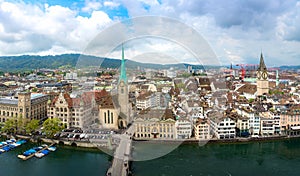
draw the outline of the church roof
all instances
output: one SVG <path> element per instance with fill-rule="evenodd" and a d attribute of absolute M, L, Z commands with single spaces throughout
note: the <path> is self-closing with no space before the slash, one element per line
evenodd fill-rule
<path fill-rule="evenodd" d="M 261 71 L 266 71 L 267 69 L 267 68 L 264 62 L 263 54 L 261 53 L 260 59 L 260 63 L 258 67 L 258 70 Z"/>
<path fill-rule="evenodd" d="M 126 84 L 127 82 L 126 67 L 125 66 L 124 51 L 123 45 L 122 43 L 122 55 L 121 68 L 119 82 L 122 81 L 124 81 Z"/>

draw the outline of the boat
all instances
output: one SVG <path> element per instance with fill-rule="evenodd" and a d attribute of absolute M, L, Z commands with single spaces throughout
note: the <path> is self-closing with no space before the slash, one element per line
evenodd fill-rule
<path fill-rule="evenodd" d="M 25 159 L 27 157 L 23 155 L 18 155 L 17 157 L 21 159 Z"/>
<path fill-rule="evenodd" d="M 49 146 L 45 144 L 43 145 L 38 147 L 34 147 L 26 151 L 22 154 L 18 155 L 18 158 L 25 160 L 27 160 L 33 157 L 34 156 L 38 158 L 41 158 L 49 154 L 51 150 L 52 151 L 55 151 L 56 149 L 57 148 L 53 146 L 47 147 Z M 49 149 L 50 148 L 52 149 Z"/>
<path fill-rule="evenodd" d="M 52 146 L 48 148 L 48 150 L 53 152 L 56 151 L 57 148 L 54 146 Z"/>
<path fill-rule="evenodd" d="M 43 153 L 45 155 L 47 155 L 51 152 L 47 149 L 43 150 L 40 152 Z"/>
<path fill-rule="evenodd" d="M 29 156 L 36 153 L 37 151 L 32 148 L 33 149 L 30 149 L 24 152 L 23 155 L 25 156 Z"/>
<path fill-rule="evenodd" d="M 49 154 L 50 153 L 49 150 L 45 149 L 39 152 L 35 153 L 35 155 L 37 158 L 41 158 Z"/>
<path fill-rule="evenodd" d="M 6 152 L 7 152 L 27 142 L 26 140 L 21 140 L 17 141 L 14 139 L 9 139 L 11 140 L 7 140 L 3 142 L 1 142 L 0 149 L 0 154 Z"/>
<path fill-rule="evenodd" d="M 40 158 L 44 157 L 46 155 L 42 153 L 35 153 L 35 157 Z"/>

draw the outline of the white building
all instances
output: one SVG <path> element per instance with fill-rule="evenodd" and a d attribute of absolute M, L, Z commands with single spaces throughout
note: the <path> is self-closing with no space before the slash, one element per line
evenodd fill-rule
<path fill-rule="evenodd" d="M 275 123 L 274 119 L 268 118 L 261 118 L 261 135 L 265 136 L 269 135 L 273 135 L 275 131 Z"/>
<path fill-rule="evenodd" d="M 277 113 L 267 112 L 262 112 L 261 114 L 260 112 L 261 120 L 261 124 L 260 122 L 261 129 L 260 134 L 265 136 L 267 135 L 271 135 L 275 134 L 275 125 L 277 128 L 278 132 L 280 132 L 280 115 L 276 114 Z"/>
<path fill-rule="evenodd" d="M 258 114 L 253 111 L 253 109 L 247 108 L 239 108 L 238 107 L 237 112 L 240 116 L 249 118 L 249 133 L 252 135 L 259 135 L 260 133 L 260 116 Z"/>
<path fill-rule="evenodd" d="M 70 73 L 66 73 L 66 75 L 64 79 L 69 80 L 75 80 L 79 77 L 77 77 L 77 73 L 71 72 Z"/>
<path fill-rule="evenodd" d="M 234 120 L 227 116 L 222 114 L 219 112 L 214 111 L 209 113 L 208 116 L 210 120 L 210 126 L 211 134 L 218 139 L 232 139 L 236 137 L 236 130 L 235 132 L 236 123 Z"/>
<path fill-rule="evenodd" d="M 192 128 L 193 130 L 192 123 L 189 119 L 183 118 L 178 118 L 180 119 L 176 120 L 175 125 L 175 134 L 177 139 L 189 139 L 191 137 L 192 133 Z"/>

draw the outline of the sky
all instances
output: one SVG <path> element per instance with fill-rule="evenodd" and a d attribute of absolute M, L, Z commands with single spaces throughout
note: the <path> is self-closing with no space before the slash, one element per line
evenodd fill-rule
<path fill-rule="evenodd" d="M 81 0 L 77 1 L 69 0 L 0 0 L 0 56 L 19 55 L 52 55 L 68 53 L 85 53 L 94 41 L 105 39 L 105 43 L 110 43 L 112 49 L 107 51 L 99 45 L 96 50 L 105 50 L 102 55 L 115 58 L 120 58 L 120 41 L 125 44 L 125 57 L 129 59 L 154 63 L 188 62 L 193 63 L 200 62 L 193 57 L 209 47 L 214 53 L 216 60 L 222 65 L 246 63 L 255 64 L 259 62 L 260 53 L 262 52 L 266 63 L 269 67 L 283 65 L 300 65 L 300 1 L 292 0 L 232 0 L 228 1 L 220 0 L 115 0 L 111 1 L 105 0 Z M 115 30 L 118 24 L 127 25 L 134 22 L 137 30 L 132 31 L 128 28 L 123 28 L 124 33 Z M 125 37 L 127 41 L 121 41 L 113 38 L 126 35 L 134 38 Z M 171 32 L 173 37 L 164 38 L 166 30 Z M 150 16 L 149 20 L 130 20 L 137 18 Z M 159 21 L 160 17 L 171 19 L 166 21 Z M 152 27 L 151 18 L 157 21 Z M 201 38 L 201 40 L 195 40 L 195 36 Z M 108 42 L 111 38 L 117 42 Z M 128 34 L 140 31 L 134 35 Z M 146 36 L 147 31 L 152 36 Z M 97 37 L 102 34 L 102 38 Z"/>

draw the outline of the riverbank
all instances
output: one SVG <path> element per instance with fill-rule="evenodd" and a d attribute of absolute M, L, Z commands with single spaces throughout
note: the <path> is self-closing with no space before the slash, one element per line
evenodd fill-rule
<path fill-rule="evenodd" d="M 165 143 L 186 144 L 197 144 L 201 145 L 217 143 L 227 144 L 236 143 L 260 142 L 269 141 L 283 140 L 287 140 L 293 138 L 300 138 L 300 136 L 269 136 L 271 137 L 266 137 L 246 138 L 224 139 L 218 139 L 202 140 L 202 141 L 194 139 L 193 138 L 189 139 L 179 140 L 180 139 L 172 140 L 162 140 L 158 139 L 144 140 L 138 140 L 134 139 L 132 140 L 136 142 L 155 143 L 162 143 L 167 144 Z M 106 143 L 101 146 L 95 144 L 88 141 L 72 140 L 57 139 L 41 138 L 35 139 L 30 136 L 18 135 L 16 135 L 17 138 L 29 140 L 29 141 L 34 142 L 54 143 L 56 144 L 69 146 L 87 148 L 107 148 L 107 147 Z M 7 138 L 11 138 L 12 136 L 11 135 L 1 134 L 2 136 L 6 136 Z M 41 140 L 39 141 L 36 140 Z"/>
<path fill-rule="evenodd" d="M 158 139 L 144 140 L 133 140 L 137 142 L 156 143 L 172 143 L 179 144 L 177 143 L 188 144 L 206 144 L 221 143 L 225 144 L 236 143 L 241 143 L 258 142 L 262 142 L 266 141 L 266 142 L 270 141 L 285 140 L 296 138 L 300 138 L 300 136 L 272 136 L 268 137 L 264 137 L 248 138 L 244 138 L 226 139 L 219 139 L 201 140 L 192 139 L 176 140 L 162 140 Z"/>

